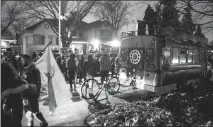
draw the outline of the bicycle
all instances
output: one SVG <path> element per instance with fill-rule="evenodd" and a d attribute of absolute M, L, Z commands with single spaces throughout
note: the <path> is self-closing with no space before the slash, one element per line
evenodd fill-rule
<path fill-rule="evenodd" d="M 120 82 L 118 78 L 116 77 L 112 77 L 107 81 L 109 82 L 105 81 L 102 86 L 99 84 L 97 80 L 93 78 L 89 79 L 86 80 L 83 84 L 81 88 L 81 90 L 82 98 L 89 99 L 94 99 L 95 102 L 98 102 L 106 99 L 107 101 L 108 99 L 107 93 L 111 94 L 109 95 L 113 95 L 117 94 L 120 88 Z M 98 100 L 98 98 L 103 90 L 105 90 L 105 92 L 106 98 L 105 98 Z"/>

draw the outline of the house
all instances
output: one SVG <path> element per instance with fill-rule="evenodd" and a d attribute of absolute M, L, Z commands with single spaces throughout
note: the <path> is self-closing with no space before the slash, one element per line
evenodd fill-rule
<path fill-rule="evenodd" d="M 100 42 L 100 46 L 103 45 L 107 45 L 109 46 L 110 41 L 117 38 L 117 29 L 113 28 L 110 24 L 110 23 L 106 21 L 101 21 L 99 20 L 94 22 L 88 23 L 82 21 L 81 25 L 77 33 L 73 38 L 70 47 L 73 51 L 77 49 L 81 55 L 85 50 L 89 50 L 94 48 L 94 47 L 93 43 L 94 39 L 98 39 Z M 52 50 L 60 48 L 59 47 L 59 40 L 57 36 L 50 27 L 52 27 L 44 20 L 43 20 L 25 29 L 24 33 L 22 35 L 23 44 L 22 45 L 23 49 L 23 53 L 31 53 L 34 51 L 40 51 L 50 42 L 52 42 L 50 46 Z M 50 19 L 48 19 L 49 21 L 56 30 L 58 29 L 58 20 Z"/>
<path fill-rule="evenodd" d="M 58 38 L 57 36 L 50 27 L 50 25 L 44 20 L 43 20 L 25 29 L 24 33 L 22 35 L 22 48 L 23 53 L 31 54 L 34 51 L 38 52 L 44 49 L 45 46 L 50 42 L 52 42 L 50 46 L 52 50 L 53 49 L 58 49 Z M 56 20 L 51 19 L 50 22 L 56 26 L 58 25 Z"/>
<path fill-rule="evenodd" d="M 98 39 L 100 46 L 96 48 L 98 48 L 100 49 L 101 47 L 106 46 L 110 46 L 110 42 L 116 39 L 119 39 L 117 38 L 118 30 L 111 25 L 108 21 L 104 21 L 99 20 L 92 22 L 87 24 L 87 25 L 81 27 L 79 31 L 77 36 L 81 38 L 83 38 L 87 41 L 89 45 L 88 50 L 93 49 L 94 49 L 94 46 L 93 41 Z"/>

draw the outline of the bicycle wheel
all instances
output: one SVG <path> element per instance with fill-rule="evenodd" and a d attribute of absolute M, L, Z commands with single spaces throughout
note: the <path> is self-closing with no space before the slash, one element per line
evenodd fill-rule
<path fill-rule="evenodd" d="M 91 99 L 95 97 L 97 94 L 99 90 L 99 88 L 98 81 L 94 79 L 87 79 L 83 84 L 81 88 L 81 93 L 83 98 L 87 99 Z"/>
<path fill-rule="evenodd" d="M 115 95 L 117 92 L 118 94 L 118 92 L 120 88 L 120 82 L 118 78 L 117 77 L 113 77 L 108 81 L 107 86 L 107 90 L 110 95 Z"/>

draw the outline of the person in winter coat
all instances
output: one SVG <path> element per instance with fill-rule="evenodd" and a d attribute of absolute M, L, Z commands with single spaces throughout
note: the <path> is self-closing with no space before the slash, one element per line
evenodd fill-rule
<path fill-rule="evenodd" d="M 127 67 L 127 77 L 129 77 L 129 72 L 132 76 L 133 72 L 132 65 L 131 64 L 130 57 L 128 55 L 127 57 L 126 63 Z"/>
<path fill-rule="evenodd" d="M 94 77 L 95 71 L 94 62 L 93 61 L 93 57 L 90 53 L 88 56 L 88 60 L 85 61 L 83 66 L 84 72 L 84 78 L 86 81 L 86 77 L 88 73 L 93 77 Z"/>
<path fill-rule="evenodd" d="M 33 65 L 23 74 L 23 77 L 28 83 L 35 84 L 37 88 L 37 90 L 36 94 L 31 96 L 26 96 L 28 95 L 23 94 L 24 100 L 26 102 L 24 106 L 24 111 L 25 109 L 26 114 L 28 114 L 28 126 L 33 127 L 34 125 L 34 116 L 38 118 L 41 122 L 41 127 L 47 127 L 48 125 L 46 121 L 43 116 L 43 115 L 39 110 L 39 104 L 38 100 L 40 96 L 41 82 L 41 78 L 40 71 L 35 67 L 37 66 Z M 21 57 L 22 61 L 23 67 L 26 67 L 30 65 L 32 61 L 31 56 L 26 54 Z"/>
<path fill-rule="evenodd" d="M 79 75 L 80 73 L 79 79 L 79 83 L 82 82 L 82 78 L 84 78 L 84 72 L 83 68 L 84 60 L 84 55 L 81 55 L 81 59 L 79 61 L 78 65 Z"/>
<path fill-rule="evenodd" d="M 73 91 L 73 84 L 74 86 L 74 90 L 76 91 L 75 77 L 76 73 L 77 67 L 76 67 L 75 54 L 70 54 L 70 59 L 67 60 L 66 63 L 67 72 L 68 78 L 70 85 L 70 91 Z"/>
<path fill-rule="evenodd" d="M 112 56 L 111 59 L 111 69 L 112 77 L 115 73 L 115 57 Z"/>
<path fill-rule="evenodd" d="M 38 53 L 34 52 L 32 54 L 32 60 L 34 60 L 36 58 L 37 54 Z"/>
<path fill-rule="evenodd" d="M 119 73 L 121 65 L 121 60 L 120 55 L 119 53 L 115 59 L 115 70 L 116 76 L 119 76 Z"/>
<path fill-rule="evenodd" d="M 100 65 L 101 75 L 101 83 L 103 84 L 104 81 L 107 81 L 110 69 L 111 69 L 111 65 L 110 56 L 105 53 L 103 53 L 103 56 L 99 58 Z"/>
<path fill-rule="evenodd" d="M 23 105 L 22 100 L 23 102 L 22 94 L 24 93 L 29 96 L 33 95 L 37 92 L 36 87 L 34 84 L 30 84 L 26 81 L 21 79 L 17 74 L 16 70 L 10 65 L 6 62 L 2 62 L 4 63 L 1 63 L 1 73 L 2 71 L 1 80 L 1 127 L 22 127 L 22 121 L 21 123 L 23 116 Z"/>

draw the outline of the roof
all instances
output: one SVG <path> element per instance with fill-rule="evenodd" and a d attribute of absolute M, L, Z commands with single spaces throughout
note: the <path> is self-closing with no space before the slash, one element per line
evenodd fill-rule
<path fill-rule="evenodd" d="M 44 20 L 42 20 L 37 23 L 25 29 L 26 30 L 33 30 L 38 27 L 38 26 L 44 22 L 46 21 Z M 56 19 L 46 19 L 52 24 L 53 24 L 53 25 L 56 29 L 58 26 L 58 20 Z"/>
<path fill-rule="evenodd" d="M 98 20 L 87 24 L 87 27 L 86 25 L 85 29 L 94 28 L 100 28 L 102 25 L 107 24 L 113 28 L 114 28 L 108 21 L 104 20 L 105 21 Z"/>
<path fill-rule="evenodd" d="M 81 22 L 80 29 L 85 29 L 96 28 L 100 27 L 105 24 L 107 23 L 108 25 L 112 26 L 108 21 L 104 21 L 99 20 L 89 23 L 87 23 L 83 21 Z M 44 22 L 46 21 L 44 20 L 42 20 L 37 23 L 25 29 L 26 30 L 33 30 L 37 28 L 38 26 Z M 47 19 L 52 25 L 53 23 L 53 25 L 57 30 L 58 26 L 58 19 Z M 112 28 L 114 28 L 113 26 Z"/>

